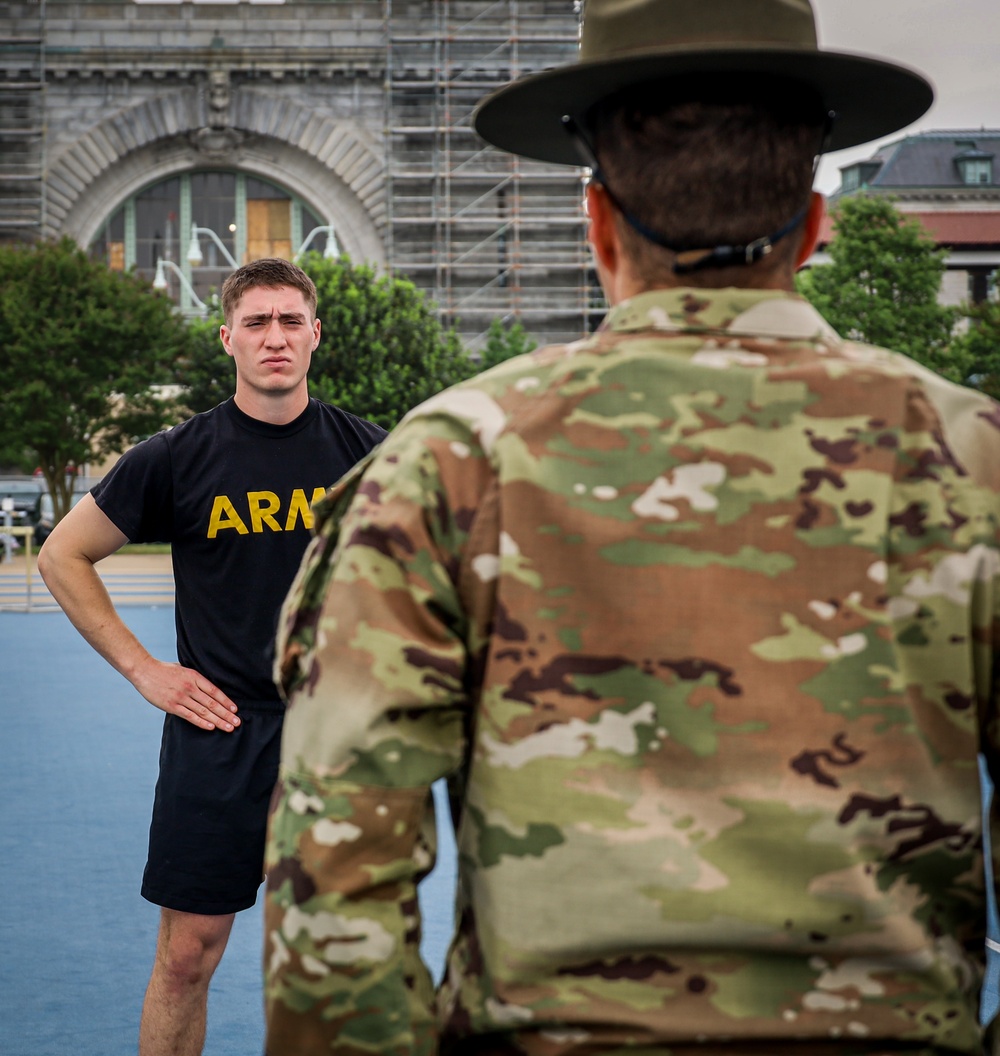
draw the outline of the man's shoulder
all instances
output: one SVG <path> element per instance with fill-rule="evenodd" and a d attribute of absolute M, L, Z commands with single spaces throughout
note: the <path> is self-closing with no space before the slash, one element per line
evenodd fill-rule
<path fill-rule="evenodd" d="M 195 438 L 206 431 L 218 428 L 220 423 L 227 418 L 227 408 L 232 400 L 228 400 L 208 410 L 196 413 L 166 429 L 150 438 L 171 445 Z"/>
<path fill-rule="evenodd" d="M 217 434 L 220 415 L 224 414 L 224 403 L 209 410 L 197 414 L 141 440 L 123 453 L 113 469 L 103 480 L 109 485 L 119 478 L 125 480 L 125 471 L 140 472 L 167 472 L 176 457 L 183 457 L 184 451 L 202 451 L 209 436 Z"/>
<path fill-rule="evenodd" d="M 329 419 L 340 423 L 349 422 L 366 429 L 386 431 L 379 426 L 365 418 L 337 405 L 323 401 L 314 397 L 310 400 L 318 409 L 319 413 Z"/>
<path fill-rule="evenodd" d="M 504 361 L 474 376 L 444 389 L 411 409 L 394 429 L 381 451 L 394 457 L 399 447 L 408 445 L 419 448 L 427 440 L 435 437 L 462 445 L 472 442 L 488 455 L 502 435 L 516 428 L 523 415 L 533 413 L 548 393 L 561 384 L 567 374 L 576 369 L 580 357 L 593 348 L 593 340 L 589 338 L 577 342 L 548 345 Z"/>
<path fill-rule="evenodd" d="M 952 417 L 969 413 L 978 418 L 984 416 L 996 418 L 1000 407 L 994 399 L 977 389 L 950 379 L 905 354 L 885 347 L 844 340 L 837 349 L 838 357 L 862 369 L 906 378 L 914 396 L 928 399 L 943 415 Z"/>
<path fill-rule="evenodd" d="M 387 435 L 387 430 L 373 422 L 336 405 L 312 398 L 311 402 L 317 409 L 318 419 L 323 427 L 332 428 L 340 432 L 347 430 L 376 444 Z"/>
<path fill-rule="evenodd" d="M 965 476 L 978 483 L 984 483 L 995 490 L 1000 490 L 1000 404 L 981 391 L 948 379 L 906 355 L 886 348 L 844 340 L 838 350 L 840 360 L 860 369 L 902 379 L 906 385 L 907 428 L 931 434 L 944 445 Z"/>

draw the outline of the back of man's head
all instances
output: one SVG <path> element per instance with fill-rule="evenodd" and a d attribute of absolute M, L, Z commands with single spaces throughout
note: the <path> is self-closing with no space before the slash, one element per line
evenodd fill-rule
<path fill-rule="evenodd" d="M 810 201 L 815 159 L 820 150 L 826 117 L 819 98 L 800 85 L 763 78 L 752 84 L 705 77 L 652 82 L 619 93 L 596 105 L 587 117 L 600 167 L 600 177 L 625 212 L 667 242 L 697 251 L 719 246 L 740 246 L 776 232 L 803 215 Z M 752 268 L 732 267 L 693 271 L 684 281 L 714 286 L 759 284 L 780 269 L 791 268 L 801 240 L 801 223 L 775 245 L 772 252 Z M 620 215 L 615 219 L 623 247 L 639 277 L 650 286 L 675 284 L 674 266 L 679 255 L 652 242 Z"/>
<path fill-rule="evenodd" d="M 591 166 L 604 193 L 594 192 L 590 200 L 599 208 L 592 231 L 601 241 L 599 256 L 606 269 L 625 256 L 627 284 L 672 285 L 678 274 L 705 285 L 772 285 L 781 266 L 783 287 L 804 246 L 802 233 L 816 231 L 819 211 L 808 184 L 815 154 L 851 147 L 891 134 L 919 118 L 931 105 L 934 90 L 920 74 L 880 59 L 820 48 L 811 0 L 584 0 L 578 60 L 530 75 L 492 93 L 477 106 L 472 125 L 487 142 L 515 154 L 548 162 Z M 620 212 L 617 227 L 627 238 L 621 255 L 608 235 L 608 202 Z"/>
<path fill-rule="evenodd" d="M 301 290 L 311 316 L 315 318 L 317 303 L 317 290 L 312 280 L 299 266 L 280 258 L 263 258 L 243 265 L 227 277 L 222 289 L 221 299 L 223 312 L 227 325 L 231 327 L 233 313 L 243 297 L 249 290 L 257 288 L 276 289 L 284 286 Z"/>

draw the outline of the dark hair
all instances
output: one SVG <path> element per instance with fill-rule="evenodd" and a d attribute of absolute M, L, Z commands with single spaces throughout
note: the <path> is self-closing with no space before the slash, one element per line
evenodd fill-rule
<path fill-rule="evenodd" d="M 244 265 L 229 275 L 223 285 L 221 297 L 223 312 L 227 326 L 231 324 L 232 314 L 241 299 L 249 290 L 257 288 L 275 289 L 286 286 L 301 290 L 311 315 L 315 317 L 317 305 L 317 291 L 312 279 L 297 265 L 279 258 L 263 258 Z"/>
<path fill-rule="evenodd" d="M 693 249 L 746 244 L 779 230 L 807 205 L 812 186 L 814 159 L 820 148 L 826 117 L 819 99 L 805 86 L 763 77 L 748 83 L 706 77 L 657 81 L 630 88 L 596 105 L 587 116 L 603 178 L 622 208 L 670 242 Z M 646 280 L 670 273 L 674 255 L 645 239 L 618 217 L 624 248 Z M 785 257 L 800 243 L 794 233 L 774 248 L 774 262 Z"/>

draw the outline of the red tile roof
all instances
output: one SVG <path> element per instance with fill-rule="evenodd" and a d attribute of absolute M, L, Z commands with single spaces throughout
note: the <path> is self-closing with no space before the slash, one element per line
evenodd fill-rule
<path fill-rule="evenodd" d="M 938 244 L 956 248 L 1000 245 L 1000 211 L 950 212 L 917 211 L 913 212 L 905 211 L 904 215 L 918 220 L 927 232 Z M 828 244 L 833 235 L 833 223 L 828 214 L 824 219 L 819 240 L 821 246 Z"/>

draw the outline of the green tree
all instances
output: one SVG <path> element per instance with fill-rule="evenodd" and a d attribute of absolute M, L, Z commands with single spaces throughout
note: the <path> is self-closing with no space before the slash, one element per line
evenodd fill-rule
<path fill-rule="evenodd" d="M 531 351 L 536 347 L 536 342 L 530 338 L 519 321 L 515 321 L 510 325 L 505 325 L 501 319 L 495 318 L 488 329 L 486 341 L 479 360 L 479 372 L 484 371 L 506 360 Z"/>
<path fill-rule="evenodd" d="M 963 359 L 968 376 L 966 384 L 978 389 L 995 399 L 1000 399 L 1000 302 L 992 300 L 979 305 L 967 307 L 965 311 L 969 321 L 969 330 L 953 339 L 953 349 Z"/>
<path fill-rule="evenodd" d="M 114 272 L 92 260 L 69 239 L 56 243 L 0 246 L 0 326 L 5 337 L 0 352 L 0 459 L 29 469 L 40 467 L 52 495 L 57 519 L 68 510 L 71 490 L 66 469 L 123 449 L 137 438 L 157 431 L 169 420 L 173 407 L 158 397 L 154 386 L 169 379 L 168 368 L 187 342 L 187 329 L 167 300 L 134 275 Z"/>
<path fill-rule="evenodd" d="M 333 261 L 311 253 L 302 264 L 318 288 L 318 315 L 322 322 L 322 334 L 310 374 L 310 389 L 313 395 L 390 429 L 412 407 L 450 385 L 473 375 L 476 369 L 453 330 L 443 329 L 427 299 L 409 280 L 377 275 L 372 266 L 352 264 L 346 256 Z"/>
<path fill-rule="evenodd" d="M 184 352 L 175 365 L 174 379 L 184 390 L 178 401 L 184 410 L 192 415 L 208 410 L 232 396 L 235 389 L 235 368 L 232 358 L 224 351 L 218 331 L 224 320 L 220 310 L 218 314 L 212 314 L 204 318 L 194 318 L 188 322 L 188 342 Z"/>
<path fill-rule="evenodd" d="M 829 245 L 830 264 L 815 266 L 798 274 L 797 290 L 809 299 L 843 337 L 889 348 L 905 354 L 952 380 L 963 382 L 967 373 L 961 355 L 951 351 L 951 335 L 957 316 L 956 310 L 940 305 L 937 300 L 945 265 L 946 250 L 939 250 L 915 220 L 904 217 L 885 197 L 850 196 L 839 202 L 832 214 L 835 234 Z"/>

